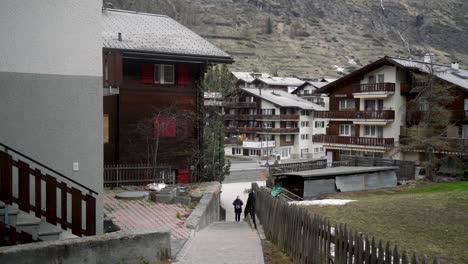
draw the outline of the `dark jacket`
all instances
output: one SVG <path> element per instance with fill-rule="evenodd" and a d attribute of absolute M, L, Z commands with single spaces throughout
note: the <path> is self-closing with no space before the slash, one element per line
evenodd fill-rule
<path fill-rule="evenodd" d="M 242 212 L 242 207 L 243 203 L 242 200 L 238 199 L 236 199 L 235 201 L 234 199 L 233 205 L 236 212 Z"/>

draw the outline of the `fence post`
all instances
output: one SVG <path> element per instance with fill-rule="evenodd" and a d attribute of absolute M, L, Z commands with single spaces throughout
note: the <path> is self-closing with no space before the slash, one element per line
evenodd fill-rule
<path fill-rule="evenodd" d="M 119 187 L 120 186 L 119 181 L 119 169 L 120 165 L 119 164 L 115 166 L 116 172 L 116 187 Z"/>

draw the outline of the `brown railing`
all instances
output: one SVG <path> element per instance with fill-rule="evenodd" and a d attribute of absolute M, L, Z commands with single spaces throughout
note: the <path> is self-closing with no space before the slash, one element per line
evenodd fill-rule
<path fill-rule="evenodd" d="M 292 114 L 286 115 L 256 115 L 240 114 L 238 115 L 224 115 L 224 119 L 227 120 L 278 120 L 276 121 L 283 120 L 292 120 L 296 121 L 299 120 L 299 115 L 290 115 Z"/>
<path fill-rule="evenodd" d="M 468 110 L 455 110 L 457 111 L 452 111 L 450 112 L 450 116 L 452 120 L 468 120 Z"/>
<path fill-rule="evenodd" d="M 353 92 L 356 93 L 360 93 L 379 92 L 395 92 L 395 83 L 373 83 L 371 84 L 357 84 L 353 85 Z"/>
<path fill-rule="evenodd" d="M 71 228 L 72 233 L 78 236 L 84 235 L 89 236 L 96 234 L 96 198 L 92 195 L 98 193 L 52 169 L 0 143 L 5 149 L 5 151 L 0 151 L 0 200 L 7 205 L 17 204 L 19 209 L 27 213 L 34 212 L 36 217 L 40 218 L 44 217 L 47 222 L 54 225 L 60 224 L 61 228 L 65 230 Z M 35 166 L 39 165 L 42 168 L 49 172 L 44 174 L 39 168 L 31 168 L 31 165 L 20 159 L 14 160 L 12 156 L 7 152 L 11 152 L 28 160 Z M 83 205 L 85 205 L 85 229 L 83 229 L 82 223 Z M 48 174 L 48 173 L 56 174 L 56 178 Z M 45 209 L 42 205 L 45 197 Z M 89 192 L 83 195 L 82 191 Z M 72 222 L 67 222 L 70 217 Z M 58 192 L 60 196 L 58 200 L 57 196 Z M 71 210 L 67 207 L 71 204 Z M 71 218 L 68 212 L 71 211 Z M 13 185 L 13 181 L 18 183 Z M 34 192 L 30 191 L 34 188 Z M 31 197 L 33 193 L 35 197 Z"/>
<path fill-rule="evenodd" d="M 336 144 L 355 145 L 374 146 L 381 146 L 386 147 L 394 145 L 394 138 L 379 138 L 357 137 L 351 137 L 331 135 L 313 135 L 313 142 L 327 143 Z"/>
<path fill-rule="evenodd" d="M 299 133 L 299 128 L 271 128 L 251 127 L 226 127 L 224 132 L 229 132 L 250 133 Z"/>
<path fill-rule="evenodd" d="M 314 118 L 339 119 L 375 119 L 394 120 L 394 110 L 380 110 L 378 111 L 314 111 Z"/>
<path fill-rule="evenodd" d="M 223 107 L 226 108 L 256 108 L 257 106 L 258 105 L 254 102 L 225 102 L 224 104 L 223 102 Z"/>

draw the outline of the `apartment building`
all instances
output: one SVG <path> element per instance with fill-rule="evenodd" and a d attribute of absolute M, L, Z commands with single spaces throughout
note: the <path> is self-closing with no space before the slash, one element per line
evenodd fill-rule
<path fill-rule="evenodd" d="M 322 142 L 326 149 L 328 161 L 340 160 L 348 156 L 367 156 L 420 161 L 421 157 L 418 151 L 405 149 L 400 138 L 406 136 L 403 134 L 408 124 L 408 102 L 417 96 L 417 88 L 422 85 L 415 80 L 412 73 L 430 74 L 430 64 L 427 58 L 420 61 L 391 57 L 384 57 L 317 90 L 317 92 L 329 94 L 330 102 L 329 112 L 314 112 L 316 118 L 326 118 L 330 121 L 326 131 L 326 135 L 314 135 L 314 142 Z M 449 107 L 452 122 L 457 128 L 446 137 L 459 143 L 466 144 L 468 137 L 468 72 L 459 68 L 458 64 L 451 65 L 434 65 L 434 74 L 437 80 L 454 87 L 453 93 L 456 99 Z M 424 111 L 424 106 L 417 110 Z"/>
<path fill-rule="evenodd" d="M 324 134 L 326 125 L 325 120 L 317 120 L 313 119 L 315 111 L 324 111 L 325 107 L 315 104 L 282 90 L 271 89 L 241 88 L 239 92 L 238 102 L 224 103 L 225 114 L 224 118 L 226 135 L 225 150 L 226 155 L 232 155 L 253 156 L 265 158 L 270 157 L 280 160 L 293 158 L 298 159 L 314 159 L 323 158 L 325 154 L 322 144 L 317 144 L 312 140 L 314 134 Z"/>
<path fill-rule="evenodd" d="M 307 81 L 305 82 L 301 85 L 291 92 L 291 94 L 294 94 L 306 100 L 322 106 L 326 108 L 327 110 L 329 107 L 329 99 L 327 95 L 318 93 L 316 91 L 329 83 L 329 82 L 324 79 L 323 79 L 319 81 Z"/>

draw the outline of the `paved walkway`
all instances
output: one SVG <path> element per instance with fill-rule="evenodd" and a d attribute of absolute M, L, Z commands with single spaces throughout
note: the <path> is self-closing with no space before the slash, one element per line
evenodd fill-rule
<path fill-rule="evenodd" d="M 194 236 L 180 253 L 181 257 L 177 263 L 182 264 L 198 264 L 202 263 L 207 264 L 264 264 L 263 253 L 261 243 L 256 231 L 251 229 L 245 221 L 239 222 L 217 222 L 198 232 Z"/>

